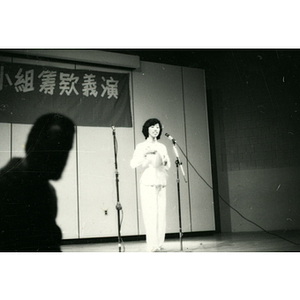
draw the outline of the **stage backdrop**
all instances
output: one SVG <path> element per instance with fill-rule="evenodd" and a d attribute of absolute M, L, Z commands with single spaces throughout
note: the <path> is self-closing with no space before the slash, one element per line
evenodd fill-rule
<path fill-rule="evenodd" d="M 70 117 L 79 126 L 95 126 L 108 127 L 112 126 L 125 127 L 132 127 L 129 88 L 129 74 L 82 70 L 74 70 L 59 68 L 22 64 L 0 63 L 0 122 L 30 124 L 41 115 L 50 112 L 58 112 Z"/>
<path fill-rule="evenodd" d="M 31 65 L 36 70 L 61 70 L 74 76 L 80 74 L 112 74 L 113 80 L 118 80 L 116 75 L 128 75 L 133 123 L 133 127 L 122 127 L 116 123 L 110 123 L 105 126 L 96 126 L 78 125 L 78 117 L 72 117 L 77 123 L 74 144 L 61 180 L 51 182 L 55 187 L 58 198 L 58 215 L 56 220 L 63 233 L 63 239 L 76 239 L 104 237 L 117 237 L 116 185 L 112 125 L 116 126 L 120 196 L 122 207 L 122 236 L 136 236 L 145 234 L 139 198 L 139 181 L 141 169 L 136 170 L 130 169 L 130 162 L 136 144 L 144 140 L 141 130 L 146 119 L 150 117 L 158 117 L 163 124 L 163 134 L 161 140 L 167 147 L 172 163 L 168 179 L 167 197 L 168 201 L 167 214 L 167 233 L 178 233 L 178 196 L 176 184 L 176 173 L 175 160 L 171 141 L 164 136 L 166 132 L 172 135 L 183 149 L 197 170 L 211 186 L 211 162 L 210 158 L 205 88 L 205 75 L 203 70 L 148 62 L 142 62 L 135 70 L 107 69 L 99 66 L 105 58 L 101 51 L 72 51 L 72 62 L 37 59 L 27 59 L 15 57 L 0 57 L 2 67 L 2 91 L 12 87 L 11 92 L 25 96 L 27 92 L 17 91 L 15 75 L 19 73 L 19 68 L 23 66 L 22 72 L 31 70 Z M 214 231 L 214 207 L 212 189 L 203 182 L 182 156 L 183 166 L 189 182 L 180 181 L 182 224 L 183 232 Z M 0 168 L 7 163 L 10 157 L 23 157 L 28 133 L 35 119 L 32 115 L 30 122 L 5 120 L 2 105 L 0 117 Z M 11 63 L 17 66 L 11 78 L 12 85 L 8 85 L 6 74 L 10 75 L 4 67 Z M 43 55 L 58 55 L 61 51 L 43 51 Z M 0 95 L 1 104 L 9 102 Z M 76 98 L 76 93 L 72 92 L 72 99 Z M 81 63 L 85 59 L 90 65 Z M 62 91 L 57 84 L 58 94 Z M 79 60 L 74 63 L 75 55 Z M 96 65 L 90 64 L 92 59 Z M 79 109 L 76 114 L 84 111 Z M 68 110 L 65 114 L 70 115 Z M 62 108 L 58 107 L 60 113 Z"/>

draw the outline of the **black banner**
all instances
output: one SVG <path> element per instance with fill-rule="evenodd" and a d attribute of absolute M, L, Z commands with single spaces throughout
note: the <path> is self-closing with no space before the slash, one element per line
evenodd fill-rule
<path fill-rule="evenodd" d="M 129 85 L 129 74 L 82 70 L 65 69 L 23 64 L 0 63 L 0 122 L 15 123 L 33 124 L 38 117 L 46 113 L 53 112 L 57 112 L 65 115 L 71 118 L 76 124 L 81 126 L 118 127 L 132 127 Z"/>

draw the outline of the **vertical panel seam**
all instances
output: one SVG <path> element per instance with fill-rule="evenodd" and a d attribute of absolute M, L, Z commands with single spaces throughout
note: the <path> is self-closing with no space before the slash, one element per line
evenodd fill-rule
<path fill-rule="evenodd" d="M 133 73 L 131 70 L 130 74 L 131 88 L 130 94 L 131 92 L 131 101 L 132 119 L 132 125 L 134 141 L 134 150 L 136 146 L 136 139 L 135 124 L 134 109 L 134 105 L 133 86 Z M 135 177 L 135 181 L 136 189 L 135 187 L 136 199 L 136 205 L 137 211 L 136 209 L 137 223 L 137 235 L 141 234 L 140 233 L 139 218 L 139 211 L 138 194 L 137 169 L 134 170 Z"/>
<path fill-rule="evenodd" d="M 12 123 L 10 123 L 10 152 L 9 150 L 10 156 L 10 161 L 12 158 L 12 145 L 13 147 L 12 142 L 12 134 L 13 134 L 12 130 L 13 132 L 12 128 L 12 126 L 13 128 Z"/>
<path fill-rule="evenodd" d="M 184 88 L 183 67 L 181 67 L 181 72 L 182 86 L 182 90 L 183 108 L 184 128 L 185 143 L 186 151 L 186 155 L 188 158 L 188 146 L 187 141 L 186 116 L 185 103 Z M 189 170 L 189 166 L 186 158 L 186 165 L 188 177 L 188 195 L 189 211 L 190 221 L 189 228 L 190 226 L 190 231 L 192 231 L 192 222 L 191 203 L 191 196 L 190 189 Z"/>
<path fill-rule="evenodd" d="M 79 240 L 80 238 L 80 222 L 79 201 L 80 203 L 79 198 L 79 164 L 78 147 L 78 126 L 75 126 L 76 138 L 75 143 L 76 141 L 76 172 L 77 190 L 77 225 L 78 235 L 77 233 Z"/>

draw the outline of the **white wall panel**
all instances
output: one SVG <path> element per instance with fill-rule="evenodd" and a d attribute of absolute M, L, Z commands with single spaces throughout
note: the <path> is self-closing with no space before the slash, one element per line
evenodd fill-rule
<path fill-rule="evenodd" d="M 186 118 L 186 128 L 187 150 L 188 158 L 195 168 L 203 178 L 199 177 L 195 171 L 189 165 L 189 182 L 191 209 L 192 231 L 200 231 L 215 230 L 213 199 L 212 183 L 211 166 L 209 138 L 208 126 L 207 107 L 206 100 L 205 75 L 203 70 L 188 68 L 183 68 L 184 98 Z M 203 180 L 203 179 L 209 184 L 207 185 Z"/>
<path fill-rule="evenodd" d="M 117 159 L 119 174 L 119 184 L 120 202 L 122 206 L 123 210 L 124 217 L 121 232 L 122 235 L 138 235 L 137 207 L 136 190 L 135 173 L 130 166 L 130 162 L 134 149 L 133 128 L 116 128 L 117 150 Z"/>
<path fill-rule="evenodd" d="M 78 127 L 78 158 L 79 180 L 79 193 L 80 237 L 83 238 L 93 237 L 118 236 L 118 222 L 116 206 L 117 200 L 115 173 L 114 147 L 112 132 L 112 128 L 84 127 Z M 130 234 L 132 235 L 137 234 L 137 229 L 136 204 L 134 190 L 134 173 L 130 170 L 129 163 L 133 145 L 132 129 L 126 129 L 117 129 L 116 135 L 118 143 L 118 161 L 120 201 L 123 208 L 124 217 L 121 231 L 121 235 Z M 104 212 L 107 211 L 107 216 Z"/>
<path fill-rule="evenodd" d="M 58 202 L 58 214 L 56 220 L 57 224 L 62 229 L 63 239 L 74 239 L 79 237 L 78 222 L 78 204 L 77 181 L 77 175 L 76 138 L 76 134 L 74 137 L 73 146 L 69 154 L 68 160 L 66 166 L 62 175 L 61 179 L 57 181 L 51 181 L 51 183 L 55 188 L 57 194 Z"/>
<path fill-rule="evenodd" d="M 167 146 L 172 165 L 169 174 L 167 189 L 167 232 L 170 233 L 178 232 L 179 228 L 178 197 L 176 178 L 176 174 L 175 157 L 172 144 L 165 136 L 166 132 L 170 134 L 180 143 L 181 147 L 185 148 L 184 121 L 184 117 L 182 95 L 182 86 L 181 67 L 145 62 L 141 62 L 141 70 L 133 72 L 133 90 L 134 112 L 134 125 L 137 144 L 145 140 L 141 131 L 144 123 L 147 119 L 155 117 L 161 121 L 164 127 L 162 136 L 160 141 Z M 190 231 L 189 205 L 188 194 L 188 187 L 181 177 L 180 191 L 181 201 L 181 205 L 182 227 L 183 231 Z M 141 234 L 145 232 L 140 210 L 139 217 L 141 229 Z M 140 168 L 137 172 L 139 181 L 142 171 Z M 141 207 L 139 202 L 139 208 Z"/>
<path fill-rule="evenodd" d="M 28 133 L 29 135 L 30 130 L 32 127 L 32 125 L 26 124 L 13 124 L 12 127 L 12 157 L 25 157 L 25 149 Z"/>
<path fill-rule="evenodd" d="M 11 148 L 10 150 L 11 142 L 11 124 L 7 123 L 0 123 L 0 168 L 1 168 L 7 164 L 10 158 L 10 154 Z"/>

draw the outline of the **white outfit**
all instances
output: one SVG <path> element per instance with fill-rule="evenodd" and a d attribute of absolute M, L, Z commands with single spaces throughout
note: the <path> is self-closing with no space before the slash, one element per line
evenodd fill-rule
<path fill-rule="evenodd" d="M 139 144 L 138 144 L 134 152 L 133 157 L 130 163 L 131 167 L 134 168 L 141 166 L 145 168 L 140 180 L 140 193 L 143 218 L 146 231 L 147 251 L 153 251 L 159 249 L 162 245 L 165 239 L 166 223 L 166 193 L 167 171 L 170 167 L 170 160 L 165 146 L 157 141 L 147 140 Z M 155 154 L 145 154 L 149 149 L 158 152 Z"/>

